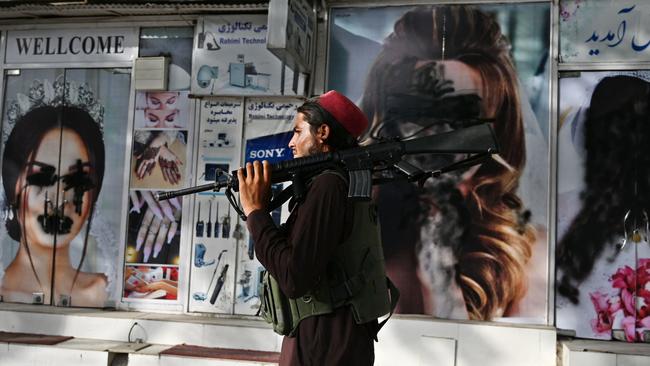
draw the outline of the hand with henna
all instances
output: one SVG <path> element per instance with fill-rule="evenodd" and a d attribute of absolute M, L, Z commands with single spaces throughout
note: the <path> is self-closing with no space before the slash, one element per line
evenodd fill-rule
<path fill-rule="evenodd" d="M 181 177 L 179 166 L 182 165 L 182 161 L 166 146 L 162 146 L 158 154 L 158 162 L 160 165 L 162 174 L 164 180 L 171 184 L 179 184 Z"/>
<path fill-rule="evenodd" d="M 143 179 L 146 175 L 150 175 L 156 164 L 156 158 L 158 155 L 160 147 L 151 147 L 149 146 L 144 149 L 143 153 L 137 156 L 136 157 L 135 172 L 138 179 Z"/>
<path fill-rule="evenodd" d="M 162 133 L 155 134 L 147 143 L 145 147 L 139 155 L 135 156 L 136 160 L 135 169 L 136 177 L 139 179 L 143 179 L 146 175 L 150 175 L 155 167 L 161 150 L 164 146 L 165 149 L 167 145 L 167 139 L 166 135 Z"/>

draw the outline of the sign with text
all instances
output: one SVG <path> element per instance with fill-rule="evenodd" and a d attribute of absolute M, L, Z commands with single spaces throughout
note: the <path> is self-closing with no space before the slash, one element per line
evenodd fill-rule
<path fill-rule="evenodd" d="M 650 31 L 642 21 L 650 15 L 650 4 L 638 1 L 624 0 L 593 1 L 589 2 L 582 0 L 566 0 L 561 2 L 560 9 L 560 61 L 565 63 L 570 62 L 586 62 L 590 63 L 605 62 L 640 61 L 650 60 Z"/>
<path fill-rule="evenodd" d="M 283 63 L 266 48 L 267 36 L 267 16 L 263 14 L 246 14 L 242 15 L 228 15 L 210 16 L 199 19 L 196 29 L 192 71 L 191 92 L 195 95 L 294 95 L 292 88 L 293 73 L 289 68 L 283 72 Z M 302 82 L 296 90 L 304 90 L 304 78 L 299 78 Z"/>
<path fill-rule="evenodd" d="M 131 61 L 135 58 L 138 36 L 136 28 L 106 28 L 104 29 L 69 29 L 57 30 L 49 29 L 8 31 L 7 36 L 6 63 L 43 63 L 80 62 Z"/>

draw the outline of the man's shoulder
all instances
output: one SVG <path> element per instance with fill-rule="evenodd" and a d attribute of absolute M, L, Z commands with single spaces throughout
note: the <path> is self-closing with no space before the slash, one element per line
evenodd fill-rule
<path fill-rule="evenodd" d="M 348 180 L 347 173 L 342 171 L 336 170 L 326 170 L 321 173 L 315 177 L 312 184 L 319 184 L 334 185 L 334 186 L 338 185 L 347 186 Z"/>

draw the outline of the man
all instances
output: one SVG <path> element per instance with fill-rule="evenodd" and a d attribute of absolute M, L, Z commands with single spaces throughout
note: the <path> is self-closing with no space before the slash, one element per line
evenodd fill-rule
<path fill-rule="evenodd" d="M 390 311 L 390 303 L 374 206 L 367 202 L 353 202 L 347 199 L 348 185 L 347 176 L 338 171 L 326 171 L 308 180 L 306 193 L 300 202 L 290 202 L 291 215 L 281 228 L 276 228 L 267 210 L 270 193 L 270 167 L 267 161 L 246 164 L 246 176 L 241 168 L 238 173 L 241 205 L 248 218 L 247 225 L 255 244 L 256 256 L 277 283 L 284 297 L 301 311 L 283 314 L 282 319 L 291 318 L 292 327 L 285 334 L 282 346 L 280 365 L 372 365 L 374 361 L 374 340 L 379 327 L 376 318 Z M 354 103 L 334 90 L 310 100 L 298 108 L 294 123 L 294 134 L 289 144 L 296 158 L 358 146 L 356 139 L 369 126 L 366 117 Z M 305 315 L 303 309 L 311 309 L 312 313 Z"/>

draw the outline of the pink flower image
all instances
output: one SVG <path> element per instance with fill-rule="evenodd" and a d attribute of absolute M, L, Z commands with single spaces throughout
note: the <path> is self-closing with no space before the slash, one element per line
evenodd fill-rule
<path fill-rule="evenodd" d="M 636 337 L 636 320 L 634 316 L 627 316 L 622 320 L 623 328 L 625 333 L 626 339 L 629 342 L 634 342 Z"/>
<path fill-rule="evenodd" d="M 603 333 L 610 332 L 612 327 L 612 313 L 610 310 L 609 300 L 607 294 L 599 292 L 590 293 L 591 300 L 593 304 L 597 314 L 596 318 L 592 319 L 591 324 L 593 331 L 597 333 Z"/>
<path fill-rule="evenodd" d="M 595 316 L 591 321 L 592 330 L 597 334 L 609 333 L 614 329 L 623 329 L 627 342 L 643 341 L 643 330 L 650 330 L 650 258 L 639 259 L 637 270 L 627 266 L 619 268 L 610 278 L 612 292 L 608 293 L 597 291 L 589 294 L 595 311 Z"/>

